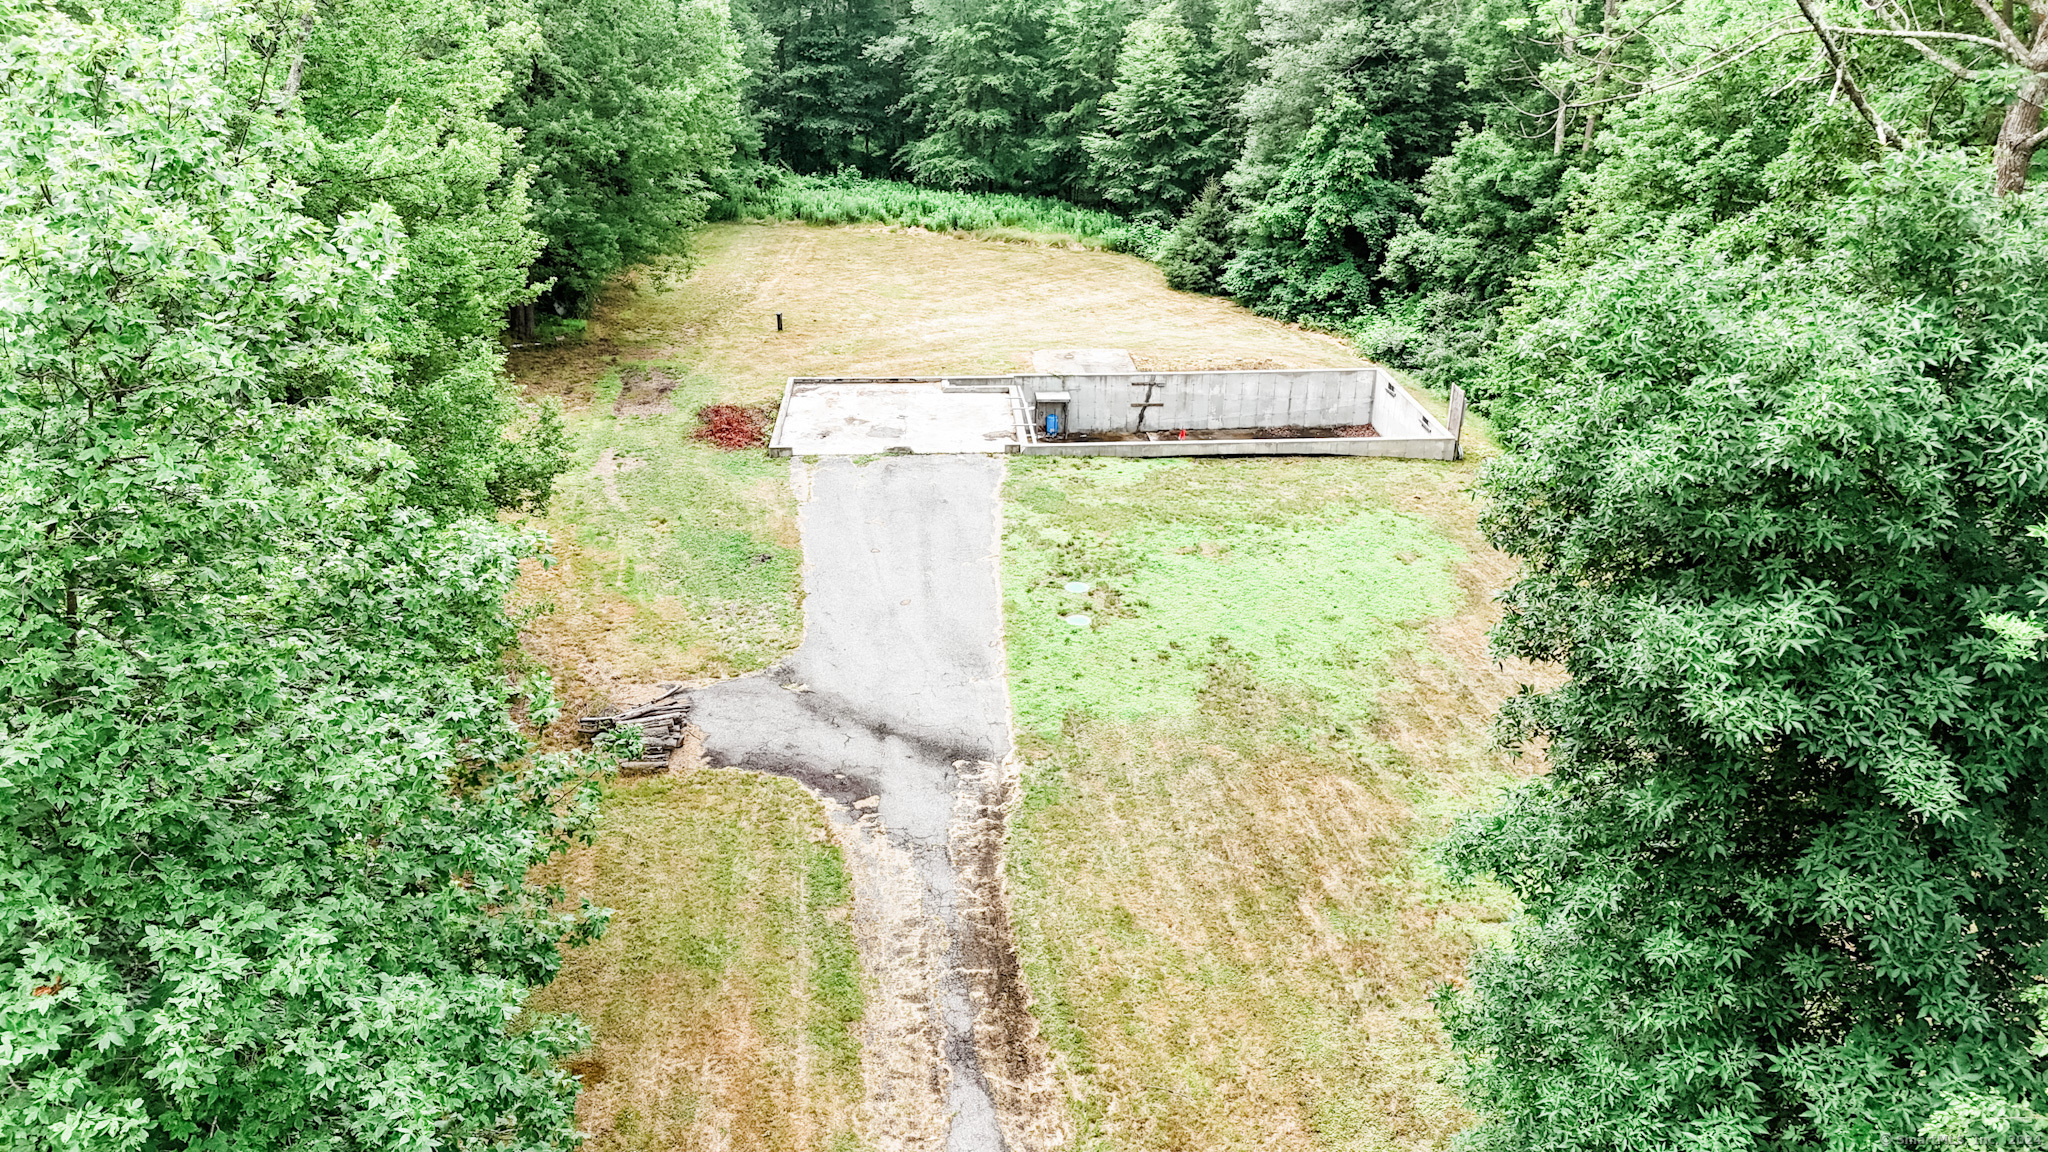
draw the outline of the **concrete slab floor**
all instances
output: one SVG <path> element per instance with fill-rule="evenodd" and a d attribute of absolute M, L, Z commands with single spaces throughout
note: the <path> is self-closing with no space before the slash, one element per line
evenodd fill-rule
<path fill-rule="evenodd" d="M 941 383 L 798 383 L 791 388 L 777 441 L 795 455 L 864 455 L 904 449 L 917 454 L 1006 452 L 1018 442 L 1010 399 L 1003 394 L 945 392 Z"/>

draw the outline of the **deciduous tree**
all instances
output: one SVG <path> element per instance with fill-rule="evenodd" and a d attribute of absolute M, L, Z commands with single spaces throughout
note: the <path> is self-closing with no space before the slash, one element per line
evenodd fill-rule
<path fill-rule="evenodd" d="M 2048 268 L 2038 206 L 1997 202 L 1976 164 L 1951 156 L 1898 157 L 1870 171 L 1842 197 L 1772 239 L 1744 220 L 1695 243 L 1677 231 L 1637 249 L 1545 273 L 1504 320 L 1509 334 L 1492 367 L 1511 454 L 1489 468 L 1489 536 L 1529 566 L 1505 597 L 1504 652 L 1564 664 L 1570 682 L 1508 710 L 1516 734 L 1547 738 L 1553 769 L 1456 839 L 1452 860 L 1506 882 L 1527 909 L 1511 945 L 1477 962 L 1469 990 L 1444 1002 L 1482 1123 L 1478 1149 L 1867 1148 L 1913 1133 L 1957 1093 L 2037 1097 L 2048 1079 L 2030 999 L 2048 974 L 2048 650 L 2048 389 L 2039 285 Z"/>
<path fill-rule="evenodd" d="M 303 191 L 282 174 L 301 149 L 266 110 L 224 87 L 221 45 L 258 32 L 246 11 L 205 11 L 160 38 L 13 8 L 0 12 L 0 564 L 0 1066 L 0 1141 L 30 1149 L 483 1147 L 533 1149 L 573 1147 L 574 1084 L 553 1062 L 580 1042 L 577 1029 L 549 1021 L 510 1031 L 525 988 L 553 973 L 562 941 L 588 937 L 602 920 L 527 882 L 527 871 L 591 827 L 593 795 L 570 760 L 535 760 L 508 716 L 500 653 L 514 636 L 502 601 L 527 544 L 489 521 L 441 519 L 411 505 L 417 461 L 391 436 L 394 324 L 406 239 L 397 216 L 381 204 L 319 222 L 300 211 Z"/>

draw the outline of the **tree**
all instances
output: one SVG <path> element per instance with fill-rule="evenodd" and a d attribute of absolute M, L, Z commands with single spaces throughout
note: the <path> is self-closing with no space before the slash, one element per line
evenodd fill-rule
<path fill-rule="evenodd" d="M 298 211 L 303 191 L 280 174 L 303 143 L 275 115 L 222 85 L 243 62 L 221 55 L 263 15 L 218 9 L 159 38 L 9 7 L 0 11 L 0 266 L 0 782 L 0 1050 L 10 1089 L 0 1100 L 0 1139 L 20 1149 L 572 1147 L 575 1085 L 553 1062 L 581 1042 L 576 1027 L 546 1020 L 508 1031 L 527 987 L 553 974 L 562 944 L 595 934 L 603 918 L 525 880 L 530 869 L 590 829 L 596 797 L 573 760 L 535 759 L 510 719 L 499 655 L 515 634 L 503 598 L 530 543 L 483 519 L 446 520 L 409 505 L 419 465 L 389 429 L 396 378 L 387 355 L 410 314 L 391 300 L 407 243 L 396 214 L 378 204 L 323 224 Z"/>
<path fill-rule="evenodd" d="M 536 0 L 540 42 L 502 106 L 500 120 L 523 134 L 525 154 L 535 167 L 532 189 L 535 222 L 546 243 L 531 275 L 552 285 L 549 299 L 561 312 L 587 310 L 605 280 L 621 268 L 667 250 L 704 217 L 708 173 L 729 161 L 739 125 L 739 48 L 721 0 L 633 0 L 605 4 L 592 0 Z"/>
<path fill-rule="evenodd" d="M 1543 65 L 1527 72 L 1550 106 L 1557 152 L 1575 115 L 1582 116 L 1587 147 L 1605 109 L 1709 77 L 1790 38 L 1806 43 L 1819 58 L 1817 69 L 1772 89 L 1773 96 L 1814 82 L 1825 82 L 1869 127 L 1871 144 L 1888 149 L 1904 148 L 1915 134 L 1945 144 L 1960 138 L 1992 148 L 1992 186 L 2001 193 L 2024 191 L 2033 155 L 2048 138 L 2041 126 L 2043 102 L 2048 100 L 2048 12 L 2029 6 L 2023 16 L 1987 2 L 1917 8 L 1890 0 L 1863 5 L 1869 20 L 1839 24 L 1817 0 L 1795 0 L 1795 8 L 1722 1 L 1704 4 L 1639 4 L 1607 0 L 1596 31 L 1582 26 L 1569 2 L 1552 9 Z M 1987 94 L 2000 109 L 1996 130 L 1980 134 L 1979 105 Z M 1922 119 L 1917 131 L 1899 126 L 1910 118 Z"/>
<path fill-rule="evenodd" d="M 540 252 L 542 237 L 533 227 L 527 174 L 516 135 L 490 118 L 510 87 L 510 68 L 537 48 L 537 28 L 476 0 L 322 0 L 306 30 L 303 53 L 290 67 L 310 145 L 292 173 L 307 189 L 300 208 L 323 222 L 382 203 L 396 212 L 404 230 L 404 262 L 392 289 L 392 361 L 400 382 L 388 401 L 404 421 L 395 433 L 421 467 L 409 501 L 457 515 L 544 506 L 566 459 L 559 419 L 550 408 L 523 405 L 503 369 L 502 331 L 508 309 L 534 299 L 526 271 Z M 290 23 L 272 32 L 273 42 L 291 42 Z"/>
<path fill-rule="evenodd" d="M 1102 128 L 1085 139 L 1095 183 L 1107 199 L 1134 211 L 1138 219 L 1164 223 L 1179 213 L 1205 183 L 1219 175 L 1229 161 L 1220 148 L 1221 126 L 1194 36 L 1184 24 L 1174 0 L 1167 0 L 1129 28 L 1118 60 L 1116 88 L 1102 101 Z"/>
<path fill-rule="evenodd" d="M 899 70 L 870 49 L 893 32 L 903 12 L 894 0 L 843 0 L 823 4 L 782 0 L 753 0 L 752 9 L 772 44 L 753 83 L 750 101 L 761 124 L 764 158 L 802 173 L 830 173 L 848 166 L 875 177 L 892 175 L 896 153 L 904 141 L 899 119 L 889 111 L 902 96 Z"/>
<path fill-rule="evenodd" d="M 1170 287 L 1180 291 L 1214 293 L 1222 288 L 1222 277 L 1231 257 L 1230 238 L 1230 216 L 1220 181 L 1211 179 L 1201 195 L 1188 209 L 1168 236 L 1155 259 Z"/>
<path fill-rule="evenodd" d="M 918 181 L 961 189 L 1023 191 L 1037 189 L 1051 173 L 1042 125 L 1048 112 L 1048 11 L 1036 0 L 917 0 L 911 25 L 916 41 L 905 103 L 924 133 L 904 149 L 904 164 Z"/>
<path fill-rule="evenodd" d="M 1827 20 L 1813 0 L 1798 0 L 1800 10 L 1826 53 L 1838 84 L 1873 128 L 1881 144 L 1898 147 L 1901 136 L 1863 96 L 1853 76 L 1844 41 L 1850 37 L 1895 40 L 1910 46 L 1927 60 L 1964 83 L 1993 82 L 2007 88 L 2005 110 L 1994 139 L 1992 171 L 1995 189 L 2002 194 L 2024 191 L 2034 153 L 2048 140 L 2048 131 L 2041 128 L 2043 103 L 2048 100 L 2048 10 L 2030 4 L 2021 20 L 2008 5 L 2004 14 L 1984 0 L 1976 0 L 1974 12 L 1947 19 L 1944 9 L 1930 9 L 1931 21 L 1904 5 L 1894 3 L 1873 5 L 1877 26 L 1838 26 Z M 1967 63 L 1948 53 L 1960 49 Z"/>
<path fill-rule="evenodd" d="M 1240 197 L 1257 200 L 1297 154 L 1302 140 L 1340 94 L 1349 98 L 1387 140 L 1387 175 L 1406 182 L 1419 178 L 1433 159 L 1449 151 L 1466 110 L 1461 64 L 1452 53 L 1453 26 L 1441 10 L 1400 0 L 1374 5 L 1355 0 L 1260 0 L 1260 27 L 1248 37 L 1258 48 L 1257 79 L 1242 95 L 1239 108 L 1247 126 L 1244 151 L 1228 182 Z"/>
<path fill-rule="evenodd" d="M 295 146 L 278 151 L 280 169 L 305 190 L 299 210 L 326 223 L 380 203 L 397 212 L 404 228 L 405 255 L 389 308 L 393 365 L 403 384 L 387 400 L 402 422 L 393 433 L 422 465 L 411 499 L 419 506 L 455 516 L 544 504 L 565 461 L 559 420 L 548 407 L 523 405 L 505 373 L 499 340 L 508 308 L 534 299 L 527 273 L 542 240 L 532 227 L 526 175 L 516 135 L 490 118 L 509 86 L 508 68 L 533 50 L 536 32 L 532 23 L 480 0 L 364 2 L 359 0 L 237 0 L 234 19 L 206 19 L 223 66 L 222 84 L 243 111 Z M 112 15 L 162 34 L 184 19 L 174 7 L 124 0 L 111 6 Z"/>
<path fill-rule="evenodd" d="M 1509 313 L 1491 371 L 1511 454 L 1488 471 L 1489 538 L 1525 561 L 1496 641 L 1504 653 L 1563 663 L 1571 680 L 1555 692 L 1518 699 L 1505 717 L 1517 737 L 1547 737 L 1553 769 L 1456 837 L 1448 855 L 1463 870 L 1497 875 L 1525 905 L 1511 944 L 1476 961 L 1469 990 L 1442 1003 L 1482 1124 L 1474 1148 L 1866 1148 L 1916 1132 L 1953 1096 L 1975 1093 L 2038 1098 L 2048 1076 L 2029 999 L 2043 980 L 2048 921 L 2048 628 L 2048 380 L 2040 372 L 2048 252 L 2036 204 L 1997 202 L 1976 165 L 1953 156 L 1895 156 L 1804 219 L 1734 221 L 1697 241 L 1678 231 L 1587 264 L 1547 269 Z"/>
<path fill-rule="evenodd" d="M 1289 318 L 1351 319 L 1369 307 L 1375 296 L 1374 278 L 1385 248 L 1412 196 L 1408 189 L 1385 175 L 1391 158 L 1386 135 L 1357 102 L 1341 94 L 1297 145 L 1294 158 L 1239 222 L 1240 245 L 1221 282 L 1227 291 L 1257 310 Z"/>

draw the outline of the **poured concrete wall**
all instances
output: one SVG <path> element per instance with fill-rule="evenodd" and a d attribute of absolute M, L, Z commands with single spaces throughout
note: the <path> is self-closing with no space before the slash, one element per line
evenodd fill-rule
<path fill-rule="evenodd" d="M 1133 432 L 1140 430 L 1138 404 L 1148 398 L 1147 380 L 1160 385 L 1149 390 L 1151 400 L 1161 406 L 1144 410 L 1143 429 L 1222 429 L 1272 427 L 1341 427 L 1371 423 L 1387 437 L 1435 436 L 1447 433 L 1380 370 L 1369 368 L 1354 370 L 1293 370 L 1179 373 L 1125 373 L 1059 376 L 1034 374 L 1010 377 L 1035 406 L 1039 392 L 1067 392 L 1066 427 L 1074 433 Z M 957 386 L 967 380 L 948 381 Z"/>
<path fill-rule="evenodd" d="M 1372 422 L 1380 436 L 1394 439 L 1450 437 L 1453 433 L 1428 413 L 1426 409 L 1403 389 L 1387 373 L 1379 373 L 1375 393 L 1376 405 Z"/>
<path fill-rule="evenodd" d="M 1448 437 L 1390 439 L 1378 437 L 1332 437 L 1289 439 L 1176 440 L 1170 436 L 1157 441 L 1146 440 L 1058 442 L 1036 441 L 1022 445 L 1021 454 L 1057 456 L 1108 456 L 1150 458 L 1213 456 L 1284 456 L 1325 455 L 1447 460 L 1459 459 L 1456 442 Z"/>

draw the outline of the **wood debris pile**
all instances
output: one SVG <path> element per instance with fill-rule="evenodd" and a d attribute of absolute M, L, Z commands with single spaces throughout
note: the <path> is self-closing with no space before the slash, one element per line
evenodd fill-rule
<path fill-rule="evenodd" d="M 675 685 L 655 700 L 611 714 L 587 716 L 578 719 L 578 732 L 594 734 L 627 725 L 637 725 L 641 728 L 643 743 L 637 757 L 621 766 L 629 770 L 636 768 L 646 769 L 664 767 L 671 752 L 681 745 L 691 703 L 682 685 Z"/>

